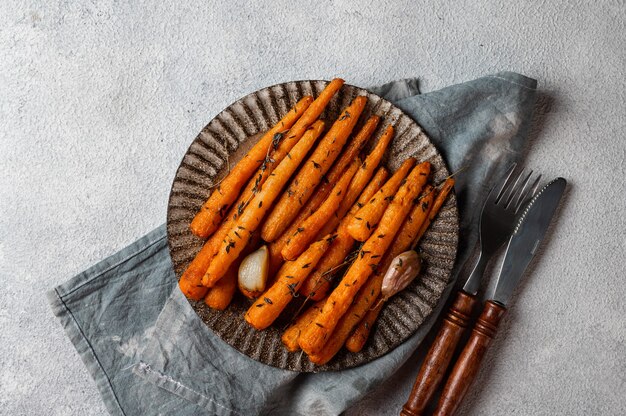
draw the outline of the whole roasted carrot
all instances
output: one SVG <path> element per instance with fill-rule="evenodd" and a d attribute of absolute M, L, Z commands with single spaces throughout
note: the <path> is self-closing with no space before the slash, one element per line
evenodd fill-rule
<path fill-rule="evenodd" d="M 349 235 L 345 229 L 345 224 L 354 213 L 377 192 L 388 176 L 388 171 L 382 166 L 376 173 L 348 214 L 345 215 L 338 227 L 333 227 L 338 236 L 316 268 L 306 281 L 300 291 L 304 295 L 309 297 L 314 300 L 318 300 L 324 297 L 328 291 L 333 273 L 346 259 L 354 244 L 354 239 Z"/>
<path fill-rule="evenodd" d="M 314 324 L 308 326 L 299 341 L 301 348 L 308 354 L 314 354 L 321 350 L 340 319 L 349 307 L 354 297 L 370 276 L 377 268 L 380 261 L 412 208 L 414 200 L 422 189 L 417 187 L 421 169 L 414 168 L 398 191 L 385 211 L 381 220 L 375 231 L 363 246 L 359 254 L 346 273 L 339 284 L 330 295 L 320 315 L 315 319 Z"/>
<path fill-rule="evenodd" d="M 336 183 L 326 201 L 309 217 L 305 220 L 291 237 L 281 252 L 284 259 L 288 260 L 292 260 L 302 253 L 315 238 L 321 229 L 335 214 L 346 193 L 349 184 L 354 174 L 360 165 L 360 161 L 357 158 L 344 173 L 340 180 Z"/>
<path fill-rule="evenodd" d="M 432 203 L 434 197 L 430 186 L 427 186 L 420 196 L 418 202 L 414 204 L 409 214 L 402 224 L 389 249 L 383 258 L 374 274 L 359 291 L 355 299 L 341 319 L 329 339 L 321 350 L 310 358 L 315 363 L 321 365 L 329 361 L 342 347 L 354 329 L 373 306 L 375 306 L 381 291 L 382 280 L 387 269 L 396 256 L 410 248 L 422 224 L 427 217 L 429 208 Z"/>
<path fill-rule="evenodd" d="M 237 199 L 241 189 L 246 182 L 261 165 L 265 159 L 269 149 L 271 148 L 274 137 L 289 129 L 303 114 L 313 101 L 312 97 L 306 96 L 297 103 L 293 110 L 288 112 L 280 121 L 264 134 L 243 159 L 239 161 L 211 194 L 192 221 L 190 227 L 193 233 L 199 237 L 206 238 L 212 234 L 219 226 L 232 203 Z"/>
<path fill-rule="evenodd" d="M 347 227 L 348 232 L 358 241 L 363 241 L 367 240 L 377 225 L 385 210 L 391 201 L 402 182 L 415 163 L 415 159 L 410 158 L 405 161 L 394 175 L 385 184 L 374 197 L 369 200 L 352 218 Z M 420 188 L 425 184 L 427 177 L 421 174 L 430 171 L 430 165 L 427 161 L 418 165 L 420 172 L 417 183 Z"/>
<path fill-rule="evenodd" d="M 317 121 L 307 131 L 285 159 L 277 166 L 273 173 L 244 209 L 240 216 L 236 219 L 226 237 L 221 243 L 219 250 L 209 265 L 202 279 L 202 284 L 210 288 L 222 278 L 232 263 L 236 260 L 247 245 L 253 232 L 258 228 L 266 213 L 280 193 L 284 186 L 300 164 L 323 130 L 324 125 L 323 121 Z"/>
<path fill-rule="evenodd" d="M 299 287 L 318 262 L 328 248 L 334 237 L 328 236 L 313 244 L 294 261 L 286 262 L 281 269 L 275 282 L 248 310 L 245 315 L 246 321 L 255 328 L 261 330 L 266 328 L 271 325 L 289 303 L 297 294 Z"/>
<path fill-rule="evenodd" d="M 262 237 L 266 242 L 271 242 L 278 238 L 289 226 L 298 213 L 310 198 L 316 188 L 339 154 L 346 142 L 367 102 L 367 97 L 359 96 L 344 110 L 320 142 L 312 154 L 291 182 L 286 191 L 277 202 L 264 224 L 262 230 Z"/>

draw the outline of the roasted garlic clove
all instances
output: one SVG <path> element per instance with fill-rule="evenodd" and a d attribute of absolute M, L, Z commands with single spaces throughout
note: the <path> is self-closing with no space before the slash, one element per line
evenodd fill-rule
<path fill-rule="evenodd" d="M 400 254 L 393 259 L 383 278 L 381 293 L 384 300 L 386 300 L 408 286 L 419 274 L 421 267 L 421 258 L 413 249 Z"/>
<path fill-rule="evenodd" d="M 266 283 L 268 278 L 269 268 L 269 253 L 266 245 L 263 245 L 257 250 L 246 256 L 240 265 L 238 273 L 238 285 L 241 292 L 247 297 L 252 299 L 257 297 L 265 291 Z"/>

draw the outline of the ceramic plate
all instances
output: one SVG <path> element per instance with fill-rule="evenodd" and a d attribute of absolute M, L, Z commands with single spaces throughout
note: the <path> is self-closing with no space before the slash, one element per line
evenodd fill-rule
<path fill-rule="evenodd" d="M 457 252 L 458 230 L 458 216 L 455 196 L 451 195 L 420 244 L 425 266 L 420 277 L 405 290 L 391 299 L 384 308 L 365 347 L 360 353 L 339 352 L 326 366 L 314 366 L 302 352 L 290 353 L 282 346 L 280 335 L 287 322 L 279 320 L 262 332 L 248 326 L 243 317 L 251 302 L 238 294 L 226 311 L 214 311 L 201 302 L 190 301 L 193 308 L 208 327 L 229 345 L 251 358 L 271 366 L 301 372 L 340 370 L 364 364 L 385 354 L 403 342 L 418 329 L 441 299 L 445 287 L 449 280 Z M 262 89 L 245 96 L 222 111 L 202 130 L 191 144 L 178 169 L 171 189 L 167 217 L 168 243 L 175 271 L 179 278 L 204 243 L 190 232 L 189 225 L 195 214 L 208 196 L 211 188 L 227 171 L 227 165 L 236 163 L 252 145 L 260 133 L 269 129 L 304 95 L 317 96 L 329 82 L 319 80 L 289 82 Z M 433 180 L 437 184 L 450 174 L 442 158 L 419 125 L 391 103 L 364 89 L 345 84 L 329 104 L 321 118 L 334 121 L 342 110 L 358 95 L 368 96 L 368 104 L 354 131 L 372 114 L 380 115 L 382 120 L 370 143 L 374 143 L 387 124 L 393 124 L 396 133 L 383 163 L 393 172 L 406 158 L 413 156 L 419 161 L 429 160 L 432 164 Z"/>

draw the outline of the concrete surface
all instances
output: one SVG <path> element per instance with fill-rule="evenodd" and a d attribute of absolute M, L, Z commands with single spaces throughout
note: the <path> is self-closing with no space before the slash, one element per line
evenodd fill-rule
<path fill-rule="evenodd" d="M 43 293 L 164 222 L 170 184 L 180 159 L 197 132 L 223 107 L 252 90 L 286 80 L 341 76 L 353 84 L 365 86 L 407 76 L 420 76 L 424 92 L 500 70 L 517 71 L 538 79 L 543 92 L 541 111 L 527 163 L 550 177 L 565 176 L 571 184 L 558 224 L 543 253 L 520 290 L 461 413 L 471 415 L 517 414 L 622 415 L 626 410 L 625 229 L 625 98 L 626 34 L 624 1 L 516 2 L 458 1 L 440 5 L 425 1 L 279 1 L 253 11 L 242 1 L 161 2 L 104 0 L 97 2 L 47 1 L 0 2 L 0 325 L 0 414 L 97 415 L 106 413 L 95 387 L 46 302 Z M 405 400 L 417 368 L 409 363 L 404 371 L 367 398 L 349 414 L 394 415 Z"/>

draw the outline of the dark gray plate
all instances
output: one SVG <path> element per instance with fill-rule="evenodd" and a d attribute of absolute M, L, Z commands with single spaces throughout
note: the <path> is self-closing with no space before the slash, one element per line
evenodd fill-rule
<path fill-rule="evenodd" d="M 191 302 L 192 306 L 206 325 L 227 343 L 242 353 L 258 361 L 279 368 L 305 372 L 340 370 L 364 364 L 389 352 L 417 330 L 441 299 L 456 257 L 458 236 L 458 218 L 456 200 L 452 194 L 420 244 L 426 266 L 421 276 L 405 290 L 390 300 L 383 310 L 368 342 L 360 353 L 341 352 L 325 366 L 314 366 L 304 353 L 290 353 L 283 347 L 280 338 L 285 322 L 278 322 L 264 331 L 253 330 L 242 318 L 251 302 L 239 295 L 224 312 L 209 309 L 203 302 Z M 255 138 L 250 137 L 270 128 L 304 95 L 317 96 L 329 81 L 297 81 L 280 84 L 254 92 L 233 103 L 214 118 L 199 134 L 192 143 L 179 166 L 170 193 L 167 218 L 168 241 L 175 272 L 179 278 L 201 247 L 203 242 L 190 232 L 189 225 L 195 214 L 209 195 L 211 186 L 225 174 L 228 159 L 230 164 L 236 163 L 251 146 Z M 356 95 L 367 95 L 368 104 L 360 119 L 360 124 L 372 114 L 382 116 L 382 122 L 374 136 L 380 135 L 387 123 L 394 126 L 396 134 L 385 161 L 387 167 L 394 171 L 407 157 L 414 156 L 420 161 L 428 160 L 432 163 L 433 177 L 436 184 L 450 174 L 441 156 L 420 127 L 409 117 L 391 103 L 368 91 L 351 85 L 344 85 L 321 116 L 332 122 Z"/>

